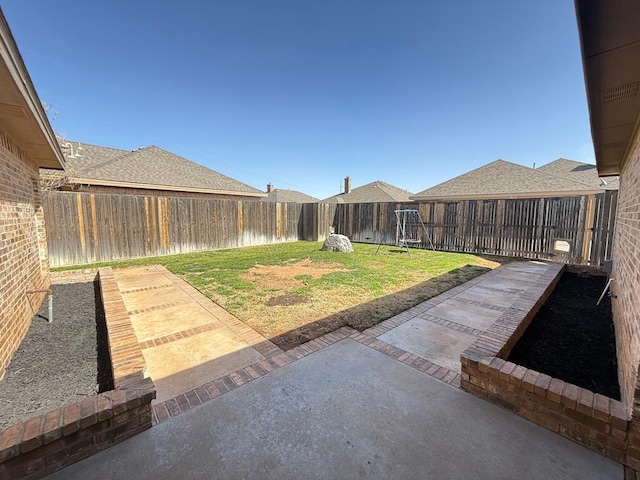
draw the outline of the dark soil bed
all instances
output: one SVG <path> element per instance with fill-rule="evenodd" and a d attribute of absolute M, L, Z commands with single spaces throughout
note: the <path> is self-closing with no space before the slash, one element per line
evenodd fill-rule
<path fill-rule="evenodd" d="M 13 358 L 0 385 L 0 430 L 12 425 L 81 399 L 85 396 L 112 389 L 112 380 L 104 316 L 98 284 L 90 283 L 53 285 L 53 322 L 48 324 L 48 302 L 46 297 L 27 334 Z"/>
<path fill-rule="evenodd" d="M 557 286 L 513 349 L 508 359 L 512 362 L 620 401 L 620 390 L 617 377 L 617 366 L 614 331 L 611 308 L 611 298 L 606 294 L 598 307 L 596 303 L 606 284 L 607 278 L 603 276 L 592 276 L 574 273 L 564 273 Z"/>

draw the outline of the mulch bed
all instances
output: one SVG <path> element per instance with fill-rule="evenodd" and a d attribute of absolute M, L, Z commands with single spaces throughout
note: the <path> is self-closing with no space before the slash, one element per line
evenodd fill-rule
<path fill-rule="evenodd" d="M 512 362 L 620 401 L 620 389 L 618 384 L 615 339 L 610 297 L 606 294 L 598 307 L 596 303 L 606 284 L 607 278 L 603 276 L 592 276 L 575 273 L 564 273 L 555 289 L 511 352 L 508 360 Z"/>
<path fill-rule="evenodd" d="M 98 285 L 93 283 L 53 285 L 53 322 L 48 324 L 48 302 L 46 297 L 39 311 L 34 317 L 27 334 L 7 369 L 5 377 L 0 383 L 0 430 L 12 425 L 81 399 L 85 396 L 112 389 L 112 381 L 105 322 Z"/>

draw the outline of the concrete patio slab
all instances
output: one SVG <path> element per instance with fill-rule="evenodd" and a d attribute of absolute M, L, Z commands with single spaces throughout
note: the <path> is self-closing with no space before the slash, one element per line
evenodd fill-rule
<path fill-rule="evenodd" d="M 503 271 L 499 276 L 491 277 L 482 281 L 482 285 L 491 289 L 514 293 L 521 293 L 525 291 L 530 287 L 536 283 L 536 278 L 527 278 L 526 274 L 515 272 L 510 273 Z"/>
<path fill-rule="evenodd" d="M 121 291 L 126 292 L 130 290 L 142 289 L 151 286 L 172 285 L 172 281 L 162 273 L 157 271 L 154 267 L 133 267 L 135 268 L 119 269 L 114 270 L 114 277 L 117 278 Z"/>
<path fill-rule="evenodd" d="M 454 371 L 460 371 L 460 354 L 465 350 L 476 340 L 475 336 L 445 327 L 420 318 L 415 318 L 377 337 L 383 341 L 426 359 L 438 365 Z"/>
<path fill-rule="evenodd" d="M 487 288 L 481 285 L 468 288 L 456 297 L 460 299 L 469 300 L 503 308 L 509 308 L 521 295 L 518 293 Z"/>
<path fill-rule="evenodd" d="M 452 298 L 432 308 L 428 311 L 429 315 L 435 316 L 445 320 L 477 329 L 484 330 L 493 324 L 502 313 L 501 311 L 488 308 Z"/>
<path fill-rule="evenodd" d="M 146 313 L 130 315 L 130 319 L 136 333 L 137 338 L 141 342 L 177 333 L 189 329 L 205 325 L 210 325 L 217 328 L 222 328 L 223 324 L 212 318 L 211 314 L 199 305 L 191 303 L 189 304 L 183 304 L 164 308 L 154 311 L 152 316 Z"/>
<path fill-rule="evenodd" d="M 153 288 L 149 288 L 133 291 L 126 291 L 122 292 L 122 297 L 126 307 L 129 312 L 148 309 L 164 305 L 175 304 L 185 304 L 191 301 L 189 295 L 179 288 L 173 285 L 153 285 Z M 116 275 L 116 281 L 119 281 Z"/>
<path fill-rule="evenodd" d="M 438 381 L 368 347 L 347 339 L 312 354 L 163 423 L 137 436 L 54 474 L 51 479 L 109 478 L 113 479 L 226 478 L 269 479 L 365 478 L 370 479 L 553 479 L 622 478 L 622 466 L 506 411 Z"/>
<path fill-rule="evenodd" d="M 146 364 L 145 374 L 154 380 L 157 393 L 152 405 L 157 405 L 235 371 L 265 359 L 267 355 L 278 354 L 281 350 L 210 300 L 184 281 L 160 265 L 114 270 L 114 276 L 129 314 L 129 318 Z"/>
<path fill-rule="evenodd" d="M 506 270 L 522 272 L 532 274 L 541 274 L 545 272 L 548 268 L 545 262 L 541 262 L 532 260 L 525 262 L 518 262 L 507 266 Z"/>
<path fill-rule="evenodd" d="M 157 389 L 157 396 L 154 403 L 161 402 L 185 392 L 244 367 L 266 358 L 241 339 L 224 329 L 220 328 L 151 348 L 144 349 L 142 353 L 147 365 L 147 374 L 153 379 Z"/>

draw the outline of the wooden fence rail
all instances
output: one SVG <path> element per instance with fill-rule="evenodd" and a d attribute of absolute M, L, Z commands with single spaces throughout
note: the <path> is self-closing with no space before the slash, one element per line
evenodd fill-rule
<path fill-rule="evenodd" d="M 570 263 L 600 265 L 611 256 L 613 228 L 618 191 L 607 191 L 600 194 L 553 198 L 480 200 L 470 200 L 449 202 L 433 201 L 418 203 L 391 203 L 341 204 L 337 206 L 333 224 L 335 231 L 347 235 L 353 242 L 381 243 L 386 232 L 384 243 L 389 244 L 395 241 L 394 209 L 418 209 L 436 249 L 441 250 L 557 260 Z M 569 252 L 556 250 L 558 240 L 569 247 Z"/>
<path fill-rule="evenodd" d="M 452 202 L 341 204 L 337 205 L 323 204 L 271 203 L 214 199 L 162 197 L 66 192 L 48 192 L 43 199 L 50 263 L 54 267 L 123 259 L 303 240 L 322 241 L 332 230 L 347 235 L 353 242 L 380 243 L 385 232 L 392 228 L 385 243 L 395 242 L 394 210 L 402 208 L 418 209 L 436 248 L 440 250 L 559 260 L 571 263 L 599 265 L 610 258 L 617 197 L 617 191 L 608 191 L 600 194 L 571 197 L 531 199 L 471 200 Z M 570 246 L 569 253 L 554 249 L 560 239 Z"/>

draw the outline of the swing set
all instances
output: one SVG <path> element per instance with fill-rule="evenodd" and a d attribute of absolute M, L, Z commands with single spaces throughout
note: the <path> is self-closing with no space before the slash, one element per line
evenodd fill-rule
<path fill-rule="evenodd" d="M 394 210 L 394 215 L 390 220 L 388 227 L 383 233 L 381 240 L 376 251 L 377 255 L 388 234 L 392 232 L 392 227 L 395 222 L 395 245 L 406 250 L 407 254 L 411 257 L 409 246 L 420 247 L 429 245 L 432 250 L 436 250 L 418 210 L 412 209 L 402 209 L 400 210 Z"/>

